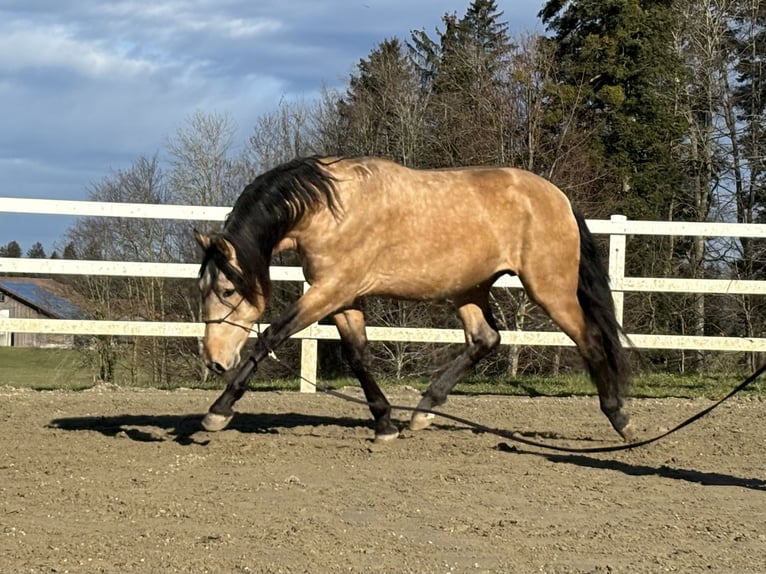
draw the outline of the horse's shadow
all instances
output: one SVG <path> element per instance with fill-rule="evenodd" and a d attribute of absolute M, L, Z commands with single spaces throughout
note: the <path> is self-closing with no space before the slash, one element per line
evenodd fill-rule
<path fill-rule="evenodd" d="M 110 437 L 120 436 L 139 442 L 160 442 L 170 440 L 185 445 L 207 445 L 210 441 L 209 434 L 202 429 L 203 414 L 185 415 L 137 415 L 123 414 L 114 416 L 93 416 L 60 418 L 50 421 L 47 427 L 68 431 L 94 431 Z M 341 417 L 290 412 L 277 414 L 243 413 L 238 412 L 227 427 L 227 431 L 235 431 L 245 434 L 277 434 L 282 430 L 304 427 L 332 426 L 346 428 L 365 428 L 373 430 L 373 419 L 365 418 Z M 473 430 L 469 427 L 449 422 L 435 422 L 431 428 L 444 431 Z M 538 439 L 562 440 L 567 438 L 557 434 L 544 432 L 545 433 L 522 433 Z M 400 426 L 406 425 L 405 421 L 398 421 Z"/>
<path fill-rule="evenodd" d="M 497 447 L 499 451 L 539 456 L 558 464 L 568 464 L 583 467 L 610 470 L 622 473 L 629 476 L 655 476 L 709 486 L 732 486 L 761 491 L 766 491 L 766 480 L 755 478 L 744 478 L 722 473 L 697 471 L 692 469 L 676 468 L 664 464 L 656 467 L 647 465 L 635 464 L 613 459 L 599 458 L 578 454 L 556 454 L 526 450 L 511 446 L 506 443 L 500 443 Z"/>
<path fill-rule="evenodd" d="M 209 443 L 208 433 L 203 431 L 201 425 L 203 415 L 130 415 L 125 414 L 113 416 L 94 416 L 61 418 L 52 420 L 48 427 L 68 431 L 94 431 L 110 437 L 123 436 L 139 442 L 161 442 L 170 439 L 182 445 L 205 445 Z M 264 414 L 238 413 L 228 426 L 227 431 L 257 434 L 278 434 L 279 430 L 300 427 L 331 426 L 350 428 L 363 427 L 371 427 L 371 422 L 366 419 L 346 417 L 335 417 L 297 413 Z"/>
<path fill-rule="evenodd" d="M 61 418 L 52 420 L 49 427 L 67 431 L 95 431 L 107 436 L 123 436 L 138 442 L 162 442 L 170 439 L 182 445 L 207 445 L 210 441 L 207 433 L 201 430 L 202 415 L 119 415 L 115 416 L 94 416 Z M 732 486 L 766 492 L 766 481 L 762 479 L 738 477 L 726 474 L 671 467 L 666 465 L 654 466 L 634 464 L 614 459 L 593 457 L 580 454 L 561 454 L 522 449 L 501 442 L 497 447 L 499 451 L 542 457 L 555 464 L 568 464 L 586 468 L 594 468 L 614 471 L 630 476 L 652 476 L 710 486 Z M 280 430 L 301 427 L 332 426 L 348 428 L 372 428 L 372 421 L 366 418 L 338 417 L 290 412 L 277 414 L 238 413 L 227 428 L 228 431 L 261 434 L 278 434 Z M 437 423 L 432 426 L 441 432 L 466 431 L 466 426 L 447 423 Z M 551 432 L 523 433 L 536 438 L 555 439 L 566 438 Z"/>

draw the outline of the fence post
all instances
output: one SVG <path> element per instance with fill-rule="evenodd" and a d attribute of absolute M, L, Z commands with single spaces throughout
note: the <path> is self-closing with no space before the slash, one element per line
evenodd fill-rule
<path fill-rule="evenodd" d="M 301 340 L 301 369 L 300 392 L 305 393 L 316 392 L 318 352 L 318 341 L 314 338 L 305 338 Z M 309 289 L 310 285 L 304 281 L 303 288 L 304 293 Z"/>
<path fill-rule="evenodd" d="M 9 347 L 11 344 L 11 332 L 7 331 L 0 331 L 0 347 Z M 10 309 L 0 309 L 0 318 L 9 319 L 10 317 Z"/>
<path fill-rule="evenodd" d="M 612 291 L 616 317 L 621 326 L 623 322 L 624 296 L 623 287 L 624 289 L 625 263 L 626 236 L 623 234 L 610 233 L 609 240 L 609 255 L 608 268 L 610 280 L 610 284 Z M 623 215 L 610 215 L 610 221 L 615 222 L 623 222 L 627 221 L 627 217 Z"/>

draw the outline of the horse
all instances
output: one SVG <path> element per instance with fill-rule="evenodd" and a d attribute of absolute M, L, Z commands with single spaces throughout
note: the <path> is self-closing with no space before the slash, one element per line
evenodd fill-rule
<path fill-rule="evenodd" d="M 517 275 L 530 298 L 573 340 L 598 391 L 601 410 L 625 442 L 633 441 L 632 425 L 623 405 L 630 375 L 605 267 L 582 215 L 574 210 L 565 194 L 549 181 L 528 171 L 506 167 L 478 167 L 414 170 L 383 158 L 308 157 L 294 159 L 257 176 L 241 193 L 219 232 L 193 234 L 203 253 L 198 283 L 205 326 L 202 355 L 207 367 L 220 376 L 240 366 L 242 348 L 265 309 L 270 293 L 269 265 L 274 255 L 285 250 L 297 251 L 309 289 L 257 338 L 246 375 L 231 378 L 202 421 L 205 431 L 222 431 L 234 417 L 234 404 L 244 394 L 251 371 L 287 338 L 329 315 L 340 334 L 343 355 L 362 388 L 374 420 L 374 441 L 383 442 L 396 438 L 401 430 L 391 421 L 391 406 L 368 368 L 365 320 L 360 302 L 367 295 L 423 301 L 452 301 L 465 333 L 464 349 L 425 391 L 408 424 L 413 431 L 429 427 L 435 415 L 428 411 L 444 403 L 462 374 L 497 347 L 501 340 L 489 303 L 490 286 L 503 274 Z"/>

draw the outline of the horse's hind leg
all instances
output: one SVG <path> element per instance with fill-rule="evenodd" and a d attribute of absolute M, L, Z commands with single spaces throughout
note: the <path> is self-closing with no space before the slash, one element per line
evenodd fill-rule
<path fill-rule="evenodd" d="M 390 416 L 391 412 L 390 404 L 368 369 L 367 360 L 367 340 L 363 313 L 357 309 L 350 309 L 332 316 L 341 337 L 343 355 L 362 387 L 371 412 L 375 421 L 375 440 L 379 442 L 391 440 L 397 438 L 400 430 L 392 423 Z"/>
<path fill-rule="evenodd" d="M 577 279 L 568 282 L 561 276 L 558 281 L 535 281 L 526 276 L 521 278 L 527 292 L 532 299 L 545 310 L 558 325 L 575 343 L 585 363 L 591 378 L 597 388 L 602 412 L 606 415 L 614 429 L 627 441 L 633 441 L 633 433 L 628 415 L 623 411 L 623 400 L 620 368 L 612 364 L 616 357 L 609 357 L 604 344 L 605 335 L 596 324 L 588 319 L 577 297 Z"/>
<path fill-rule="evenodd" d="M 490 285 L 485 285 L 462 297 L 456 301 L 458 315 L 463 324 L 466 340 L 464 351 L 452 362 L 444 373 L 428 387 L 418 405 L 418 409 L 431 409 L 445 402 L 449 393 L 454 387 L 463 373 L 494 349 L 500 343 L 500 336 L 496 328 L 489 308 L 488 297 Z M 410 430 L 418 430 L 428 427 L 434 418 L 433 414 L 422 412 L 416 412 L 411 416 Z"/>

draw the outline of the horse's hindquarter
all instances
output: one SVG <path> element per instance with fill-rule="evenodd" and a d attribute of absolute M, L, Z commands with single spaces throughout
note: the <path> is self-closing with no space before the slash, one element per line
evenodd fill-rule
<path fill-rule="evenodd" d="M 337 221 L 328 213 L 317 216 L 301 241 L 308 272 L 314 280 L 343 281 L 359 295 L 384 295 L 414 299 L 446 298 L 470 289 L 503 272 L 520 272 L 531 235 L 535 235 L 534 241 L 543 243 L 571 238 L 577 231 L 568 201 L 559 190 L 544 180 L 527 172 L 508 169 L 411 170 L 386 161 L 367 160 L 366 169 L 354 171 L 355 177 L 339 177 L 338 189 L 343 207 L 343 216 Z M 569 218 L 571 225 L 555 221 Z"/>

